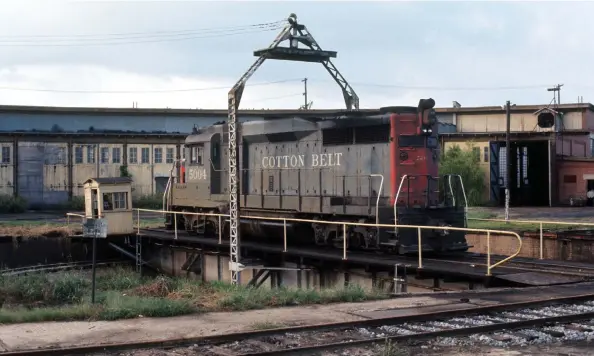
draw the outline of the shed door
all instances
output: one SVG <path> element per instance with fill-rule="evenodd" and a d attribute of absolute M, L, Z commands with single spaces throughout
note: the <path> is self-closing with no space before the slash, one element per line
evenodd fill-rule
<path fill-rule="evenodd" d="M 490 162 L 489 160 L 490 168 L 490 200 L 493 202 L 500 202 L 500 183 L 499 178 L 500 174 L 499 165 L 499 161 L 500 151 L 498 142 L 489 142 L 490 156 Z"/>
<path fill-rule="evenodd" d="M 92 218 L 97 219 L 99 216 L 99 208 L 98 201 L 99 203 L 98 194 L 98 189 L 91 189 L 91 200 L 92 214 Z"/>

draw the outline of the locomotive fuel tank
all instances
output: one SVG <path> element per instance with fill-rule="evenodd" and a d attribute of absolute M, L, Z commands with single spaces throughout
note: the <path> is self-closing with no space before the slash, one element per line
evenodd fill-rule
<path fill-rule="evenodd" d="M 303 241 L 306 236 L 312 236 L 312 229 L 308 224 L 288 221 L 285 222 L 281 220 L 270 221 L 257 219 L 249 219 L 241 218 L 240 223 L 242 233 L 258 240 L 274 241 L 278 242 L 279 238 L 282 242 L 285 232 L 287 237 L 287 241 L 294 243 L 298 241 Z M 313 238 L 311 240 L 313 243 Z"/>

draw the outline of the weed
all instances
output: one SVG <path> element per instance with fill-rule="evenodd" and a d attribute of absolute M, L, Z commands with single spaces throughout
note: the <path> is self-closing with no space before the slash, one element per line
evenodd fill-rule
<path fill-rule="evenodd" d="M 48 299 L 55 303 L 75 303 L 80 302 L 87 291 L 90 285 L 88 278 L 83 277 L 80 273 L 72 272 L 67 272 L 62 274 L 58 274 L 56 279 L 50 284 L 49 294 Z"/>
<path fill-rule="evenodd" d="M 168 296 L 172 292 L 174 285 L 171 279 L 163 276 L 158 276 L 153 282 L 139 286 L 132 291 L 132 294 L 137 296 L 144 297 L 155 297 L 164 298 Z"/>
<path fill-rule="evenodd" d="M 163 209 L 163 196 L 158 194 L 148 195 L 133 198 L 133 207 L 137 208 L 148 209 Z"/>
<path fill-rule="evenodd" d="M 379 347 L 376 353 L 374 354 L 377 356 L 407 356 L 409 355 L 409 351 L 405 349 L 399 348 L 397 343 L 392 343 L 392 341 L 387 339 L 386 340 L 383 346 Z"/>
<path fill-rule="evenodd" d="M 106 290 L 122 291 L 138 287 L 143 284 L 142 278 L 130 268 L 124 268 L 119 266 L 108 270 L 96 276 L 97 289 Z"/>
<path fill-rule="evenodd" d="M 90 305 L 90 279 L 79 271 L 51 274 L 36 274 L 6 277 L 0 277 L 0 305 L 4 302 L 4 307 L 0 311 L 0 323 L 23 322 L 55 320 L 75 320 L 92 319 L 113 320 L 125 318 L 146 317 L 163 317 L 187 314 L 203 311 L 244 310 L 293 305 L 316 304 L 336 302 L 353 302 L 388 297 L 379 291 L 367 291 L 358 286 L 351 286 L 341 289 L 319 291 L 282 288 L 270 289 L 236 286 L 221 282 L 206 283 L 189 279 L 160 276 L 156 278 L 141 278 L 130 268 L 117 267 L 97 274 L 97 284 L 96 305 Z M 272 323 L 260 323 L 253 328 L 263 328 L 282 327 Z"/>
<path fill-rule="evenodd" d="M 266 321 L 264 322 L 256 322 L 250 325 L 250 329 L 257 330 L 267 330 L 281 328 L 286 327 L 286 325 L 281 323 L 278 323 Z"/>
<path fill-rule="evenodd" d="M 193 313 L 195 310 L 189 302 L 185 300 L 173 300 L 162 298 L 147 297 L 129 296 L 114 292 L 109 292 L 104 300 L 102 301 L 103 307 L 99 314 L 99 318 L 105 320 L 112 320 L 128 318 L 143 317 L 167 317 Z"/>
<path fill-rule="evenodd" d="M 76 305 L 55 307 L 49 307 L 28 309 L 24 308 L 8 309 L 0 309 L 0 324 L 7 323 L 20 323 L 31 322 L 54 321 L 69 321 L 91 319 L 97 315 L 99 307 L 86 304 L 80 304 Z"/>
<path fill-rule="evenodd" d="M 14 196 L 5 194 L 0 196 L 0 213 L 21 213 L 26 211 L 27 207 L 27 201 L 23 198 L 19 196 Z"/>
<path fill-rule="evenodd" d="M 66 226 L 53 223 L 39 222 L 29 223 L 14 224 L 3 224 L 0 228 L 0 236 L 5 236 L 29 238 L 50 237 L 65 237 L 72 236 L 76 231 L 74 226 Z"/>

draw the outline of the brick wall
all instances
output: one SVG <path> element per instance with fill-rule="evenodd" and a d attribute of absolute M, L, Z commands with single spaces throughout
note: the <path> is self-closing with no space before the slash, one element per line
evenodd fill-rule
<path fill-rule="evenodd" d="M 594 262 L 594 240 L 578 238 L 558 238 L 554 235 L 545 235 L 543 239 L 543 259 Z M 509 235 L 491 235 L 491 254 L 496 255 L 510 256 L 517 251 L 518 243 L 517 238 Z M 530 235 L 522 237 L 522 248 L 518 257 L 533 258 L 540 258 L 540 238 L 537 233 L 535 237 Z M 470 252 L 487 254 L 487 239 L 486 234 L 467 234 L 466 237 L 468 244 L 474 246 L 469 250 Z"/>

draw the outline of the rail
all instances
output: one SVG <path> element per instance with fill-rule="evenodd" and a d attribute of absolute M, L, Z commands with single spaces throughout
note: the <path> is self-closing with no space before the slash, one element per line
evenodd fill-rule
<path fill-rule="evenodd" d="M 581 226 L 585 226 L 594 227 L 594 223 L 573 222 L 561 221 L 553 221 L 531 220 L 520 220 L 490 219 L 472 218 L 468 218 L 468 220 L 481 221 L 497 222 L 517 224 L 530 224 L 539 226 L 539 259 L 542 260 L 544 259 L 544 225 L 554 225 Z"/>
<path fill-rule="evenodd" d="M 423 269 L 422 256 L 422 231 L 434 229 L 456 231 L 461 231 L 487 234 L 487 276 L 491 276 L 493 269 L 514 258 L 521 252 L 522 246 L 522 239 L 516 232 L 510 231 L 483 229 L 463 228 L 447 226 L 426 226 L 412 225 L 378 224 L 340 221 L 326 221 L 306 219 L 255 216 L 245 215 L 240 215 L 240 219 L 279 221 L 283 221 L 283 239 L 284 247 L 283 252 L 287 252 L 287 222 L 312 223 L 342 226 L 343 238 L 343 260 L 347 260 L 347 244 L 348 240 L 347 227 L 356 226 L 360 226 L 380 228 L 408 228 L 417 230 L 418 242 L 418 269 Z M 491 238 L 491 234 L 510 235 L 517 238 L 519 246 L 515 253 L 496 263 L 491 264 L 490 242 Z M 149 209 L 134 208 L 137 212 L 137 233 L 140 234 L 140 212 L 153 212 L 174 215 L 174 238 L 178 240 L 177 221 L 177 214 L 184 215 L 205 216 L 218 217 L 219 224 L 218 235 L 220 245 L 222 242 L 222 218 L 229 218 L 229 214 L 204 213 L 188 212 L 166 211 Z"/>

